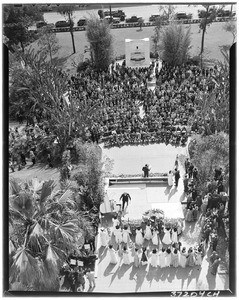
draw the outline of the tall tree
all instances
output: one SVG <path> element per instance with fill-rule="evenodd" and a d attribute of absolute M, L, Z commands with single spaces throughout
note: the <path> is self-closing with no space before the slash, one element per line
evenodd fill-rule
<path fill-rule="evenodd" d="M 160 5 L 159 7 L 159 11 L 160 15 L 164 17 L 168 22 L 172 21 L 174 18 L 176 6 L 170 5 Z"/>
<path fill-rule="evenodd" d="M 201 47 L 200 54 L 202 56 L 204 49 L 204 45 L 205 35 L 207 27 L 211 24 L 216 17 L 217 11 L 216 7 L 208 4 L 206 5 L 201 5 L 206 9 L 201 11 L 201 21 L 199 25 L 199 27 L 202 31 Z"/>
<path fill-rule="evenodd" d="M 61 14 L 62 15 L 66 16 L 68 20 L 70 23 L 70 32 L 72 40 L 73 52 L 74 53 L 76 53 L 74 37 L 74 33 L 73 28 L 74 27 L 73 14 L 75 10 L 75 5 L 66 5 L 62 4 L 57 8 L 57 12 Z"/>
<path fill-rule="evenodd" d="M 224 132 L 229 134 L 230 130 L 230 98 L 229 75 L 229 52 L 227 48 L 223 51 L 222 47 L 221 51 L 224 56 L 224 63 L 218 61 L 217 68 L 218 69 L 214 69 L 213 74 L 205 79 L 205 85 L 209 88 L 202 91 L 197 95 L 195 100 L 199 108 L 197 116 L 193 116 L 193 118 L 188 122 L 197 122 L 199 118 L 202 125 L 203 125 L 204 135 L 208 135 L 213 134 L 217 132 Z"/>
<path fill-rule="evenodd" d="M 159 15 L 155 20 L 154 35 L 153 34 L 152 39 L 154 47 L 154 53 L 158 55 L 159 51 L 160 44 L 159 46 L 161 32 L 163 25 L 167 22 L 167 18 L 163 15 Z"/>
<path fill-rule="evenodd" d="M 87 21 L 86 33 L 87 37 L 90 44 L 93 55 L 93 61 L 95 68 L 102 71 L 103 70 L 107 70 L 112 60 L 112 55 L 113 51 L 112 44 L 112 36 L 110 32 L 110 27 L 109 23 L 105 20 L 100 20 L 93 16 Z"/>
<path fill-rule="evenodd" d="M 162 59 L 166 62 L 173 66 L 178 65 L 180 65 L 186 62 L 188 58 L 189 51 L 191 46 L 190 29 L 190 28 L 185 32 L 182 25 L 170 24 L 172 25 L 167 26 L 162 33 Z"/>
<path fill-rule="evenodd" d="M 53 25 L 48 25 L 41 28 L 39 34 L 38 44 L 41 48 L 41 51 L 43 51 L 50 55 L 50 59 L 52 63 L 53 55 L 55 55 L 57 53 L 60 48 L 57 37 L 56 38 L 56 33 L 52 31 Z"/>
<path fill-rule="evenodd" d="M 14 99 L 15 113 L 20 105 L 25 108 L 25 113 L 34 117 L 40 118 L 46 122 L 51 134 L 48 138 L 49 147 L 52 147 L 56 138 L 59 158 L 72 138 L 80 137 L 84 138 L 85 128 L 90 127 L 93 122 L 93 117 L 99 106 L 99 102 L 90 105 L 85 101 L 81 101 L 69 82 L 68 75 L 60 70 L 57 60 L 53 60 L 49 65 L 49 59 L 46 53 L 40 50 L 36 52 L 34 49 L 28 48 L 25 53 L 19 53 L 21 63 L 18 69 L 12 72 L 12 81 L 10 98 L 11 104 Z M 21 102 L 17 101 L 19 92 L 23 93 L 21 98 Z"/>
<path fill-rule="evenodd" d="M 21 44 L 20 45 L 23 52 L 27 44 L 32 40 L 33 34 L 28 30 L 30 26 L 32 26 L 36 21 L 43 20 L 43 14 L 40 10 L 39 6 L 33 6 L 29 4 L 20 6 L 21 7 L 16 7 L 13 4 L 9 5 L 3 5 L 3 19 L 4 29 L 3 27 L 4 34 L 8 39 L 7 44 L 12 51 L 15 45 Z"/>

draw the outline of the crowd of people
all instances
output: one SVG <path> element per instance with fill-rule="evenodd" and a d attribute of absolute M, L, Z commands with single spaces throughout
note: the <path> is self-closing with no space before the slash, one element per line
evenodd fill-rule
<path fill-rule="evenodd" d="M 203 133 L 204 127 L 204 122 L 196 112 L 200 110 L 198 97 L 205 91 L 209 92 L 214 88 L 215 84 L 212 78 L 217 72 L 217 67 L 209 69 L 201 69 L 194 65 L 189 64 L 172 68 L 163 62 L 160 71 L 158 61 L 152 63 L 149 68 L 129 68 L 118 63 L 112 64 L 107 72 L 98 73 L 88 69 L 79 73 L 76 77 L 72 77 L 73 86 L 72 95 L 77 97 L 81 101 L 86 101 L 91 105 L 98 103 L 100 108 L 94 117 L 94 125 L 88 129 L 87 136 L 97 142 L 104 142 L 106 147 L 118 146 L 132 144 L 163 143 L 177 145 L 185 145 L 191 132 Z M 148 88 L 148 81 L 151 79 L 154 68 L 158 84 L 154 91 Z M 206 121 L 211 122 L 212 120 L 206 116 Z M 143 115 L 139 112 L 143 108 Z"/>
<path fill-rule="evenodd" d="M 16 127 L 14 128 L 9 127 L 9 166 L 12 172 L 23 169 L 27 165 L 27 161 L 29 161 L 33 167 L 36 164 L 37 156 L 40 157 L 41 155 L 45 157 L 49 167 L 51 168 L 53 167 L 52 160 L 52 148 L 48 147 L 48 149 L 44 146 L 41 150 L 41 145 L 40 141 L 44 138 L 48 138 L 50 134 L 49 129 L 44 123 L 38 123 L 34 125 L 29 125 L 21 126 L 21 128 Z M 44 153 L 41 153 L 43 149 Z"/>
<path fill-rule="evenodd" d="M 112 64 L 108 71 L 100 73 L 88 68 L 69 79 L 69 87 L 71 96 L 76 98 L 80 102 L 86 102 L 90 106 L 98 105 L 97 112 L 91 116 L 92 122 L 90 126 L 85 128 L 84 139 L 98 143 L 103 142 L 105 147 L 119 146 L 132 144 L 134 145 L 154 143 L 163 143 L 182 146 L 187 144 L 188 136 L 192 133 L 203 133 L 206 128 L 204 122 L 213 122 L 213 118 L 206 116 L 202 120 L 199 113 L 199 96 L 206 90 L 209 94 L 216 84 L 213 78 L 219 72 L 216 66 L 210 69 L 203 69 L 191 64 L 187 64 L 172 68 L 163 62 L 160 70 L 158 61 L 153 61 L 149 68 L 129 68 L 125 66 L 125 62 L 121 65 L 117 63 Z M 25 164 L 24 156 L 31 157 L 33 165 L 37 155 L 41 155 L 41 149 L 37 149 L 41 138 L 50 134 L 49 128 L 43 122 L 24 127 L 25 141 L 20 140 L 17 127 L 9 130 L 9 145 L 10 149 L 19 148 L 18 154 L 15 150 L 10 153 L 10 167 L 13 173 L 15 164 L 20 170 Z M 152 78 L 154 72 L 158 83 L 153 91 L 148 87 L 148 83 Z M 50 167 L 52 166 L 51 151 L 42 154 L 46 156 Z M 72 125 L 74 130 L 77 123 Z"/>

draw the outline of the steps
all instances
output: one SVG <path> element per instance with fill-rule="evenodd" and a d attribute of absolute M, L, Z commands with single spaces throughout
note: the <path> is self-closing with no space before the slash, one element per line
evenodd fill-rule
<path fill-rule="evenodd" d="M 109 181 L 109 185 L 124 184 L 129 184 L 136 183 L 140 184 L 155 183 L 167 183 L 168 179 L 168 176 L 162 176 L 158 177 L 149 177 L 145 178 L 141 177 L 116 178 L 110 178 Z"/>

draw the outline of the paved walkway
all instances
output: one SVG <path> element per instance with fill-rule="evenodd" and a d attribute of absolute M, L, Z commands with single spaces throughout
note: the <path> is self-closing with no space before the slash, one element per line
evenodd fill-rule
<path fill-rule="evenodd" d="M 227 274 L 223 274 L 220 270 L 216 276 L 212 275 L 209 270 L 209 258 L 211 250 L 207 251 L 201 266 L 187 267 L 184 269 L 180 267 L 176 268 L 170 267 L 162 269 L 158 268 L 155 269 L 149 265 L 138 268 L 133 266 L 132 248 L 130 248 L 131 258 L 131 265 L 122 265 L 122 257 L 118 256 L 119 261 L 117 265 L 113 265 L 109 263 L 109 256 L 108 249 L 99 245 L 98 251 L 99 257 L 97 262 L 96 269 L 97 276 L 96 281 L 96 286 L 92 292 L 126 293 L 145 292 L 174 291 L 228 290 L 229 286 L 229 278 Z M 113 172 L 116 173 L 129 174 L 139 169 L 143 162 L 151 164 L 156 172 L 167 172 L 172 168 L 177 154 L 187 155 L 187 148 L 168 146 L 163 144 L 146 146 L 131 146 L 119 148 L 103 149 L 103 153 L 110 155 L 110 158 L 114 159 L 114 165 Z M 181 177 L 177 191 L 173 188 L 169 189 L 165 184 L 161 186 L 148 188 L 145 184 L 140 186 L 134 184 L 126 186 L 113 185 L 108 189 L 109 197 L 117 201 L 124 190 L 131 195 L 132 199 L 124 218 L 142 216 L 142 212 L 157 204 L 161 209 L 163 205 L 172 205 L 172 216 L 175 208 L 184 198 L 182 178 L 184 174 L 183 166 L 179 162 L 179 166 Z M 188 248 L 197 244 L 201 229 L 200 218 L 197 222 L 191 223 L 185 222 L 183 233 L 180 239 L 182 245 Z M 152 250 L 152 245 L 149 243 L 148 247 Z M 111 222 L 108 222 L 107 226 L 111 227 Z M 114 241 L 111 242 L 114 247 Z"/>

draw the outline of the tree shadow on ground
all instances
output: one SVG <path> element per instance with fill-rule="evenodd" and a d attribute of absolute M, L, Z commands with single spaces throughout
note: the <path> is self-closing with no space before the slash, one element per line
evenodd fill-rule
<path fill-rule="evenodd" d="M 140 266 L 140 268 L 139 272 L 136 273 L 136 285 L 135 292 L 137 292 L 141 287 L 144 281 L 144 279 L 147 273 L 146 269 L 147 267 L 147 265 L 143 265 L 145 266 Z"/>
<path fill-rule="evenodd" d="M 126 271 L 132 267 L 133 263 L 128 264 L 130 265 L 122 264 L 119 270 L 118 271 L 118 278 L 121 279 L 124 275 Z"/>
<path fill-rule="evenodd" d="M 168 202 L 170 200 L 173 195 L 177 192 L 177 188 L 175 187 L 172 189 L 171 190 L 168 197 Z"/>
<path fill-rule="evenodd" d="M 105 270 L 103 274 L 105 277 L 109 276 L 109 275 L 113 273 L 111 272 L 114 268 L 116 265 L 117 264 L 114 264 L 110 263 Z"/>

